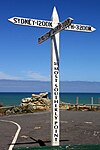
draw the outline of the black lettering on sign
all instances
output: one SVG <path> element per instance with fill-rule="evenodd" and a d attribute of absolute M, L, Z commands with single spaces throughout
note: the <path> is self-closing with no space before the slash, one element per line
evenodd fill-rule
<path fill-rule="evenodd" d="M 54 65 L 58 65 L 58 63 L 56 62 L 54 62 Z"/>
<path fill-rule="evenodd" d="M 89 25 L 88 30 L 91 31 L 91 26 L 90 27 Z"/>
<path fill-rule="evenodd" d="M 18 23 L 20 23 L 20 19 L 18 17 Z"/>
<path fill-rule="evenodd" d="M 32 25 L 30 23 L 30 19 L 25 19 L 25 22 L 23 23 L 30 25 Z"/>
<path fill-rule="evenodd" d="M 58 72 L 59 71 L 54 71 L 54 75 L 55 73 L 57 76 Z"/>
<path fill-rule="evenodd" d="M 86 26 L 82 26 L 84 31 L 85 29 L 86 31 Z"/>
<path fill-rule="evenodd" d="M 64 28 L 70 23 L 69 20 L 66 20 L 63 24 L 63 28 Z"/>
<path fill-rule="evenodd" d="M 76 29 L 79 30 L 79 25 L 76 25 Z"/>
<path fill-rule="evenodd" d="M 83 30 L 83 26 L 80 26 L 80 30 Z"/>
<path fill-rule="evenodd" d="M 59 81 L 57 80 L 59 79 L 55 79 L 55 82 Z"/>
<path fill-rule="evenodd" d="M 58 115 L 56 113 L 55 115 L 55 120 L 59 119 L 58 118 Z"/>
<path fill-rule="evenodd" d="M 56 113 L 55 111 L 55 116 L 59 117 L 58 116 L 57 111 Z"/>
<path fill-rule="evenodd" d="M 57 133 L 57 130 L 55 130 L 55 133 Z"/>
<path fill-rule="evenodd" d="M 45 22 L 43 20 L 42 22 L 42 26 L 45 26 Z"/>
<path fill-rule="evenodd" d="M 15 24 L 16 22 L 17 24 L 18 19 L 16 18 L 13 19 Z"/>
<path fill-rule="evenodd" d="M 41 26 L 42 26 L 42 22 L 40 21 L 38 21 L 38 25 Z"/>
<path fill-rule="evenodd" d="M 58 74 L 59 73 L 55 74 L 55 79 L 58 79 Z"/>
<path fill-rule="evenodd" d="M 46 22 L 45 21 L 45 26 L 50 26 L 48 24 L 50 23 Z"/>
<path fill-rule="evenodd" d="M 49 21 L 48 26 L 52 27 L 52 22 L 50 22 Z"/>
<path fill-rule="evenodd" d="M 58 137 L 58 133 L 55 133 L 54 136 L 55 137 Z M 56 139 L 57 138 L 55 138 L 55 139 Z"/>
<path fill-rule="evenodd" d="M 55 111 L 55 116 L 58 117 L 57 111 L 56 113 Z"/>
<path fill-rule="evenodd" d="M 54 90 L 55 91 L 57 92 L 58 90 L 59 89 L 55 87 Z"/>
<path fill-rule="evenodd" d="M 57 107 L 57 104 L 55 104 L 55 107 Z"/>
<path fill-rule="evenodd" d="M 55 115 L 55 120 L 57 120 L 58 116 Z"/>
<path fill-rule="evenodd" d="M 54 95 L 58 95 L 58 92 L 54 92 Z"/>
<path fill-rule="evenodd" d="M 40 38 L 43 40 L 45 40 L 45 37 L 43 36 Z"/>
<path fill-rule="evenodd" d="M 57 27 L 58 30 L 60 30 L 62 26 L 61 26 L 60 22 Z"/>
<path fill-rule="evenodd" d="M 21 19 L 21 24 L 24 24 L 25 20 L 23 19 Z"/>
<path fill-rule="evenodd" d="M 56 120 L 54 124 L 56 125 L 54 125 L 54 129 L 58 129 L 58 124 L 57 126 L 58 122 Z"/>
<path fill-rule="evenodd" d="M 57 99 L 59 97 L 55 95 L 55 99 Z"/>
<path fill-rule="evenodd" d="M 57 107 L 56 109 L 55 107 L 55 111 L 58 111 Z"/>
<path fill-rule="evenodd" d="M 57 138 L 55 138 L 55 141 L 57 141 Z"/>
<path fill-rule="evenodd" d="M 54 129 L 58 129 L 58 125 L 56 125 L 55 124 Z"/>
<path fill-rule="evenodd" d="M 58 103 L 58 100 L 54 100 L 54 103 Z"/>
<path fill-rule="evenodd" d="M 32 20 L 32 24 L 34 25 L 35 21 L 36 20 Z"/>
<path fill-rule="evenodd" d="M 58 88 L 58 86 L 59 85 L 55 84 L 55 88 Z"/>
<path fill-rule="evenodd" d="M 40 23 L 40 21 L 37 21 L 37 25 L 41 24 Z"/>
<path fill-rule="evenodd" d="M 59 70 L 59 68 L 58 67 L 54 67 L 54 70 Z"/>
<path fill-rule="evenodd" d="M 71 29 L 74 29 L 76 27 L 73 25 L 71 25 Z"/>
<path fill-rule="evenodd" d="M 29 18 L 28 23 L 30 26 L 31 24 L 31 20 Z"/>
<path fill-rule="evenodd" d="M 50 32 L 49 32 L 45 35 L 47 39 L 48 38 L 50 37 Z"/>

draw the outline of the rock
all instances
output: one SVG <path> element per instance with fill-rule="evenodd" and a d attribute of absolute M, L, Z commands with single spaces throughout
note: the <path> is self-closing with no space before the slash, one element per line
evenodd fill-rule
<path fill-rule="evenodd" d="M 40 97 L 40 95 L 34 94 L 32 94 L 32 99 L 34 100 L 38 100 Z"/>
<path fill-rule="evenodd" d="M 34 108 L 33 105 L 29 104 L 27 107 L 27 113 L 31 113 L 34 112 Z"/>
<path fill-rule="evenodd" d="M 46 93 L 34 94 L 33 93 L 31 98 L 27 97 L 29 98 L 24 98 L 23 97 L 22 102 L 20 106 L 25 107 L 26 108 L 26 112 L 34 112 L 34 110 L 48 110 L 49 109 L 51 105 L 51 101 L 48 97 L 48 92 L 44 92 Z"/>
<path fill-rule="evenodd" d="M 34 94 L 32 94 L 32 98 L 36 100 L 43 98 L 48 98 L 48 92 L 44 92 L 46 93 Z"/>
<path fill-rule="evenodd" d="M 6 115 L 10 115 L 11 113 L 12 112 L 8 109 L 6 112 Z"/>
<path fill-rule="evenodd" d="M 28 103 L 33 101 L 32 98 L 23 98 L 22 101 L 24 103 Z"/>
<path fill-rule="evenodd" d="M 48 92 L 44 92 L 46 93 L 41 93 L 39 94 L 41 98 L 48 98 Z"/>

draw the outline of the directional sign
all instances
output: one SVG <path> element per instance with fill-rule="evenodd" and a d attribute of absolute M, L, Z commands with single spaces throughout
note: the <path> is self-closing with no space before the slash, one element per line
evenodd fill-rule
<path fill-rule="evenodd" d="M 26 18 L 17 17 L 13 17 L 7 20 L 9 20 L 9 21 L 15 24 L 20 25 L 31 26 L 42 27 L 49 28 L 53 28 L 52 23 L 52 21 L 41 20 Z"/>
<path fill-rule="evenodd" d="M 71 24 L 73 20 L 72 18 L 69 18 L 67 19 L 63 22 L 58 24 L 54 29 L 52 29 L 44 35 L 39 38 L 38 39 L 38 43 L 40 44 L 46 40 L 50 37 L 51 37 L 59 32 L 63 30 L 70 25 L 71 25 Z"/>
<path fill-rule="evenodd" d="M 95 28 L 89 25 L 75 24 L 71 24 L 71 25 L 65 28 L 65 30 L 71 30 L 76 31 L 87 32 L 91 32 L 97 30 Z"/>
<path fill-rule="evenodd" d="M 54 23 L 52 21 L 42 20 L 33 19 L 27 18 L 17 17 L 13 17 L 9 19 L 8 20 L 13 23 L 18 25 L 31 26 L 39 27 L 48 28 L 53 28 L 54 27 Z M 65 28 L 65 30 L 79 31 L 82 32 L 91 32 L 97 30 L 95 28 L 89 25 L 75 24 L 71 24 L 71 25 Z M 56 23 L 56 27 L 58 24 L 60 23 Z"/>

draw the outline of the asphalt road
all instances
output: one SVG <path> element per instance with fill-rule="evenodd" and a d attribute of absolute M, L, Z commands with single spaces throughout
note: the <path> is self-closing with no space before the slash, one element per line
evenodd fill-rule
<path fill-rule="evenodd" d="M 27 114 L 13 115 L 0 117 L 0 150 L 8 150 L 11 145 L 13 139 L 15 135 L 18 128 L 16 125 L 8 121 L 12 121 L 16 123 L 21 127 L 21 131 L 19 132 L 17 140 L 15 145 L 13 146 L 17 147 L 34 146 L 39 146 L 39 142 L 34 141 L 39 139 L 43 141 L 46 145 L 51 145 L 51 112 L 49 111 L 45 111 L 47 112 L 40 112 L 31 114 Z M 60 145 L 73 144 L 100 144 L 100 112 L 89 112 L 71 111 L 61 110 L 60 113 Z M 36 139 L 34 140 L 32 138 Z"/>

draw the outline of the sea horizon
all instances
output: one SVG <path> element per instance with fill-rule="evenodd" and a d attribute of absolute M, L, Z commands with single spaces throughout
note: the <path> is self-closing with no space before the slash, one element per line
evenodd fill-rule
<path fill-rule="evenodd" d="M 75 104 L 76 102 L 76 98 L 78 98 L 78 103 L 81 104 L 91 104 L 91 99 L 93 99 L 93 103 L 96 104 L 100 104 L 100 93 L 98 93 L 94 92 L 94 93 L 87 92 L 83 93 L 85 92 L 61 92 L 59 94 L 60 96 L 60 100 L 67 103 Z M 22 98 L 32 97 L 32 94 L 37 94 L 42 93 L 44 92 L 0 92 L 0 105 L 1 103 L 4 107 L 5 106 L 20 105 L 21 103 Z M 48 96 L 51 100 L 51 94 L 52 93 L 48 92 Z"/>

